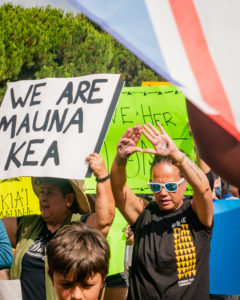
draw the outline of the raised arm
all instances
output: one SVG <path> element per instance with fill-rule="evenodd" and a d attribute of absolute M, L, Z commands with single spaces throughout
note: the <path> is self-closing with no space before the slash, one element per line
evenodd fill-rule
<path fill-rule="evenodd" d="M 96 153 L 92 153 L 86 158 L 93 172 L 96 177 L 97 182 L 96 195 L 95 208 L 95 212 L 87 218 L 86 223 L 101 231 L 106 236 L 114 219 L 115 211 L 115 203 L 111 189 L 110 176 L 108 172 L 103 159 L 100 155 Z"/>
<path fill-rule="evenodd" d="M 143 210 L 144 206 L 142 201 L 138 198 L 126 184 L 126 168 L 128 157 L 135 152 L 139 151 L 142 152 L 142 149 L 137 147 L 137 144 L 140 138 L 142 131 L 141 126 L 137 125 L 132 128 L 129 128 L 124 134 L 120 140 L 117 146 L 117 154 L 113 163 L 111 170 L 111 179 L 112 189 L 116 203 L 116 205 L 130 225 L 134 223 L 140 214 Z"/>
<path fill-rule="evenodd" d="M 143 125 L 143 133 L 148 140 L 154 145 L 154 149 L 145 149 L 144 152 L 151 153 L 164 156 L 169 156 L 174 164 L 178 167 L 185 178 L 189 183 L 192 187 L 194 192 L 193 194 L 192 207 L 202 224 L 209 227 L 212 225 L 213 217 L 213 209 L 212 194 L 207 177 L 201 169 L 193 162 L 189 159 L 179 150 L 171 139 L 160 124 L 158 122 L 158 125 L 160 132 L 153 126 L 148 123 L 149 126 Z"/>

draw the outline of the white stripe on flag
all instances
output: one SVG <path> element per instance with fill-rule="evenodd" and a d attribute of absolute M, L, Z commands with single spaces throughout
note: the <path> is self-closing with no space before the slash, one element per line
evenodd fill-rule
<path fill-rule="evenodd" d="M 227 95 L 237 128 L 240 132 L 240 100 L 237 98 L 239 93 L 239 86 L 240 54 L 239 56 L 240 48 L 240 39 L 238 38 L 239 34 L 240 22 L 239 14 L 240 10 L 240 1 L 230 0 L 225 1 L 223 0 L 213 0 L 209 1 L 199 0 L 195 0 L 195 4 L 209 49 L 219 75 Z"/>
<path fill-rule="evenodd" d="M 180 84 L 178 87 L 182 92 L 207 114 L 216 114 L 216 111 L 214 110 L 202 100 L 201 94 L 194 76 L 183 46 L 182 41 L 179 35 L 175 20 L 172 14 L 172 11 L 169 5 L 168 1 L 149 0 L 145 0 L 152 22 L 159 45 L 165 59 L 171 77 L 175 79 Z"/>

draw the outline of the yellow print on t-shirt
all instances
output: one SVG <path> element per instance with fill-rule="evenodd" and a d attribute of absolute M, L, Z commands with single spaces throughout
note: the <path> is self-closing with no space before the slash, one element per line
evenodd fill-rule
<path fill-rule="evenodd" d="M 187 224 L 182 224 L 178 227 L 173 228 L 174 236 L 174 245 L 176 257 L 177 265 L 178 276 L 179 280 L 187 279 L 188 278 L 195 277 L 196 273 L 196 254 L 195 247 L 190 234 L 189 225 Z"/>

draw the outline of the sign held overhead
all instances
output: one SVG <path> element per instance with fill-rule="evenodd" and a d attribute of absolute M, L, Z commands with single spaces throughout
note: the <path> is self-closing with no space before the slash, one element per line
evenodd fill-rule
<path fill-rule="evenodd" d="M 98 74 L 72 78 L 51 78 L 36 80 L 19 81 L 9 84 L 0 111 L 0 133 L 1 143 L 0 178 L 3 179 L 21 176 L 43 176 L 82 179 L 89 175 L 88 168 L 85 158 L 92 152 L 100 152 L 104 139 L 113 115 L 123 84 L 119 81 L 120 75 L 113 74 Z"/>

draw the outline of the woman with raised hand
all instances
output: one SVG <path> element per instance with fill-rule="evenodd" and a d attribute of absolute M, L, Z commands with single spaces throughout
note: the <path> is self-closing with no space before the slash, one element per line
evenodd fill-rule
<path fill-rule="evenodd" d="M 20 279 L 22 288 L 23 300 L 33 300 L 40 299 L 53 300 L 57 299 L 51 280 L 47 273 L 46 247 L 48 243 L 58 230 L 65 225 L 70 225 L 82 221 L 100 231 L 106 236 L 113 220 L 115 211 L 115 204 L 111 190 L 110 176 L 107 171 L 104 161 L 100 155 L 96 153 L 92 153 L 86 158 L 93 171 L 97 181 L 97 186 L 95 208 L 95 212 L 91 213 L 90 204 L 88 199 L 84 192 L 84 181 L 58 178 L 50 178 L 46 177 L 36 178 L 32 180 L 34 190 L 39 199 L 41 215 L 34 215 L 24 216 L 20 218 L 4 218 L 3 221 L 13 247 L 16 248 L 13 265 L 10 271 L 10 279 Z"/>
<path fill-rule="evenodd" d="M 128 129 L 120 140 L 117 146 L 117 154 L 111 169 L 111 179 L 112 189 L 117 206 L 130 224 L 134 234 L 134 246 L 129 288 L 128 299 L 144 300 L 149 299 L 191 299 L 198 300 L 209 299 L 209 267 L 208 267 L 211 236 L 212 232 L 213 214 L 212 193 L 206 176 L 183 152 L 179 150 L 160 124 L 158 122 L 159 131 L 153 125 L 149 124 L 142 127 L 138 125 Z M 128 157 L 136 151 L 155 154 L 151 169 L 150 179 L 148 184 L 156 200 L 146 206 L 144 202 L 137 197 L 126 184 L 126 168 Z M 140 149 L 137 145 L 142 133 L 153 146 L 153 149 Z M 188 181 L 194 191 L 192 200 L 184 200 L 184 193 Z"/>

